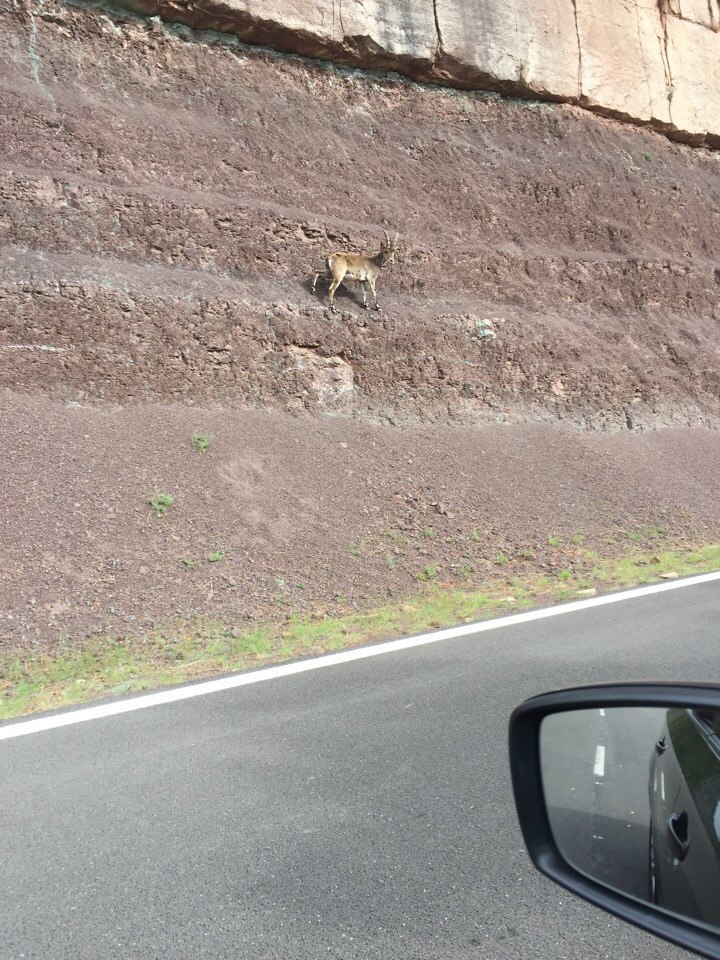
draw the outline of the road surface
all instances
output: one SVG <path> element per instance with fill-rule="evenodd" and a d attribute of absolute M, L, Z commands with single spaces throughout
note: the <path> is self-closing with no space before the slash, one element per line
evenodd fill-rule
<path fill-rule="evenodd" d="M 648 678 L 701 680 L 720 677 L 720 582 L 716 581 L 351 662 L 178 702 L 0 741 L 0 932 L 0 960 L 68 960 L 242 958 L 395 960 L 624 959 L 677 960 L 688 955 L 577 900 L 536 873 L 524 852 L 511 799 L 506 742 L 507 719 L 513 707 L 529 695 L 571 684 Z"/>
<path fill-rule="evenodd" d="M 592 877 L 639 898 L 650 900 L 649 834 L 650 818 L 649 770 L 656 743 L 661 735 L 667 712 L 663 709 L 630 707 L 572 711 L 547 717 L 541 728 L 541 766 L 552 829 L 563 857 Z"/>

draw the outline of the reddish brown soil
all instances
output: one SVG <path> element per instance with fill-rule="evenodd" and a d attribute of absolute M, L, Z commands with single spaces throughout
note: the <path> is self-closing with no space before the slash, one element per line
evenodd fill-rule
<path fill-rule="evenodd" d="M 334 418 L 156 406 L 119 409 L 69 408 L 53 400 L 5 395 L 0 406 L 0 445 L 13 480 L 0 488 L 0 638 L 12 646 L 47 645 L 65 633 L 73 640 L 106 629 L 121 632 L 147 629 L 151 624 L 205 613 L 235 625 L 259 615 L 393 597 L 418 588 L 418 573 L 436 564 L 441 582 L 465 582 L 464 565 L 479 583 L 502 552 L 516 574 L 525 548 L 536 552 L 532 564 L 556 571 L 573 563 L 568 553 L 547 544 L 549 535 L 559 535 L 567 547 L 576 533 L 585 535 L 585 545 L 607 550 L 606 537 L 614 534 L 629 545 L 628 534 L 653 525 L 663 525 L 674 539 L 716 540 L 720 532 L 715 495 L 720 466 L 720 432 L 685 428 L 641 433 L 593 433 L 547 425 L 396 428 Z M 174 503 L 162 520 L 153 515 L 147 501 L 158 490 L 174 496 Z M 202 457 L 190 445 L 194 430 L 210 431 L 215 440 Z M 226 553 L 219 563 L 206 560 L 214 550 Z M 198 563 L 187 569 L 184 557 Z"/>
<path fill-rule="evenodd" d="M 6 645 L 46 644 L 66 631 L 73 640 L 108 626 L 123 631 L 199 610 L 230 619 L 341 597 L 359 601 L 411 588 L 424 565 L 480 562 L 545 541 L 549 532 L 584 533 L 595 543 L 608 531 L 665 522 L 680 536 L 703 524 L 716 536 L 715 482 L 720 454 L 720 402 L 720 264 L 720 169 L 717 157 L 562 105 L 523 103 L 368 76 L 243 47 L 230 40 L 48 0 L 31 18 L 25 3 L 0 6 L 0 382 L 4 386 L 0 499 L 0 632 Z M 337 245 L 372 249 L 386 227 L 401 232 L 401 256 L 380 276 L 381 315 L 362 311 L 357 290 L 343 291 L 334 317 L 308 287 L 310 271 Z M 146 500 L 158 488 L 173 494 L 176 503 L 162 522 L 151 516 Z M 208 428 L 217 439 L 203 459 L 188 446 L 195 428 Z M 479 341 L 478 320 L 493 319 L 498 339 Z M 218 565 L 201 560 L 214 548 L 228 551 Z M 400 546 L 384 534 L 403 530 Z"/>

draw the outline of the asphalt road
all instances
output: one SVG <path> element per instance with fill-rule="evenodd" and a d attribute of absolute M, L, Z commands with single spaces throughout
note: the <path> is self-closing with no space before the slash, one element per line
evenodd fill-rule
<path fill-rule="evenodd" d="M 703 679 L 720 677 L 720 581 L 363 660 L 171 704 L 0 742 L 0 957 L 63 960 L 226 958 L 371 958 L 375 960 L 623 958 L 680 958 L 688 955 L 575 899 L 537 874 L 527 858 L 516 823 L 507 768 L 506 725 L 511 709 L 526 696 L 561 686 L 618 679 Z"/>

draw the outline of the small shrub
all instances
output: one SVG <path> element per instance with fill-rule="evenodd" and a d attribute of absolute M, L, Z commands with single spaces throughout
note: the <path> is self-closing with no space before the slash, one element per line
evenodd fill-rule
<path fill-rule="evenodd" d="M 436 565 L 429 565 L 418 575 L 418 579 L 423 582 L 433 580 L 437 576 L 438 570 Z"/>
<path fill-rule="evenodd" d="M 494 563 L 499 566 L 505 565 L 508 561 L 508 557 L 502 553 L 500 553 L 494 558 Z"/>
<path fill-rule="evenodd" d="M 198 453 L 203 454 L 205 453 L 213 441 L 212 435 L 198 431 L 194 431 L 192 438 L 192 445 Z"/>
<path fill-rule="evenodd" d="M 185 557 L 180 561 L 186 568 L 191 569 L 195 567 L 198 562 L 194 559 L 189 557 Z"/>
<path fill-rule="evenodd" d="M 174 498 L 166 493 L 160 492 L 154 494 L 149 503 L 152 509 L 158 518 L 162 518 L 170 507 L 174 502 Z"/>
<path fill-rule="evenodd" d="M 433 528 L 429 527 L 424 529 L 424 535 L 426 539 L 435 539 L 437 535 Z"/>
<path fill-rule="evenodd" d="M 480 534 L 476 528 L 473 528 L 470 535 L 470 539 L 474 542 L 478 542 L 481 538 Z"/>
<path fill-rule="evenodd" d="M 534 559 L 535 555 L 534 551 L 529 548 L 524 548 L 521 553 L 521 557 L 526 560 L 530 560 Z"/>
<path fill-rule="evenodd" d="M 563 582 L 568 582 L 571 577 L 571 572 L 567 569 L 563 569 L 559 574 L 559 579 Z"/>
<path fill-rule="evenodd" d="M 211 552 L 208 556 L 208 562 L 215 563 L 221 561 L 225 556 L 225 552 L 220 550 Z"/>
<path fill-rule="evenodd" d="M 562 538 L 556 535 L 552 535 L 548 538 L 548 542 L 550 546 L 556 548 L 562 545 Z"/>

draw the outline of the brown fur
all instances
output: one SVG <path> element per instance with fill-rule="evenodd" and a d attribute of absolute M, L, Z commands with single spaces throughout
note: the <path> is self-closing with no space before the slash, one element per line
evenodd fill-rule
<path fill-rule="evenodd" d="M 394 261 L 399 235 L 391 239 L 385 231 L 385 238 L 378 253 L 372 256 L 340 251 L 332 253 L 326 260 L 326 272 L 315 272 L 312 284 L 312 291 L 315 292 L 317 281 L 321 276 L 331 281 L 329 291 L 329 302 L 331 311 L 335 313 L 334 298 L 336 290 L 346 277 L 361 283 L 363 288 L 363 306 L 368 310 L 367 295 L 367 288 L 369 284 L 374 300 L 374 309 L 379 310 L 376 291 L 376 283 L 381 270 L 385 265 Z"/>

